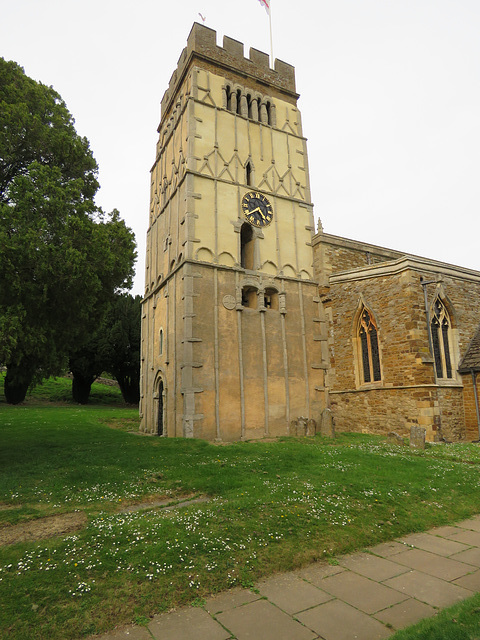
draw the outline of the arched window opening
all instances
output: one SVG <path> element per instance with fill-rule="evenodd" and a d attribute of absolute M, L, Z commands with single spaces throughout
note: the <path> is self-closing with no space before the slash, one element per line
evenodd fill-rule
<path fill-rule="evenodd" d="M 257 308 L 257 290 L 253 287 L 246 286 L 242 290 L 242 305 L 245 307 L 255 309 Z"/>
<path fill-rule="evenodd" d="M 251 162 L 249 161 L 248 160 L 245 166 L 245 181 L 247 185 L 248 186 L 252 186 L 253 182 L 253 179 L 252 175 L 253 171 Z"/>
<path fill-rule="evenodd" d="M 227 110 L 231 111 L 232 109 L 232 92 L 230 86 L 227 85 L 225 89 L 226 97 L 226 106 Z"/>
<path fill-rule="evenodd" d="M 241 264 L 242 268 L 252 270 L 254 267 L 254 246 L 253 229 L 248 223 L 244 223 L 241 228 Z"/>
<path fill-rule="evenodd" d="M 177 263 L 180 264 L 183 258 L 183 254 L 181 253 L 180 253 L 177 260 Z"/>
<path fill-rule="evenodd" d="M 163 355 L 164 347 L 164 334 L 163 329 L 160 329 L 159 334 L 159 355 Z"/>
<path fill-rule="evenodd" d="M 433 316 L 431 322 L 431 330 L 432 344 L 434 353 L 435 369 L 437 378 L 453 378 L 452 363 L 450 349 L 451 322 L 445 306 L 438 296 L 433 304 Z"/>
<path fill-rule="evenodd" d="M 364 383 L 376 382 L 381 380 L 381 376 L 378 339 L 378 332 L 376 324 L 372 315 L 365 307 L 360 316 L 358 333 L 360 344 L 361 359 L 363 379 Z"/>
<path fill-rule="evenodd" d="M 252 98 L 250 94 L 247 94 L 246 99 L 247 97 L 247 104 L 248 114 L 248 118 L 251 119 L 252 117 Z"/>
<path fill-rule="evenodd" d="M 264 304 L 267 309 L 278 310 L 279 308 L 279 297 L 278 292 L 274 289 L 266 289 L 264 296 Z"/>
<path fill-rule="evenodd" d="M 236 113 L 239 115 L 241 115 L 241 91 L 239 88 L 236 93 Z"/>
<path fill-rule="evenodd" d="M 271 103 L 268 101 L 267 100 L 266 107 L 266 114 L 267 124 L 270 125 L 272 124 L 272 114 Z"/>
<path fill-rule="evenodd" d="M 170 271 L 172 271 L 174 269 L 175 265 L 175 259 L 173 259 L 170 264 Z"/>

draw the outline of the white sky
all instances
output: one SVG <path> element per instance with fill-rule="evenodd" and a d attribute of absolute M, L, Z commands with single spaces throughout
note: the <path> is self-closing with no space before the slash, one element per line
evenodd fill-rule
<path fill-rule="evenodd" d="M 480 188 L 480 0 L 272 0 L 274 56 L 294 65 L 309 155 L 313 202 L 324 231 L 480 270 L 480 256 L 478 252 Z M 101 189 L 96 200 L 107 212 L 116 207 L 136 235 L 139 253 L 134 293 L 144 293 L 144 252 L 149 206 L 149 171 L 154 159 L 161 99 L 194 21 L 201 22 L 198 12 L 206 16 L 206 25 L 216 30 L 219 46 L 225 34 L 244 43 L 247 57 L 250 46 L 270 53 L 268 17 L 257 0 L 94 0 L 0 0 L 0 56 L 18 62 L 30 76 L 57 89 L 75 119 L 78 133 L 87 137 L 99 165 Z"/>

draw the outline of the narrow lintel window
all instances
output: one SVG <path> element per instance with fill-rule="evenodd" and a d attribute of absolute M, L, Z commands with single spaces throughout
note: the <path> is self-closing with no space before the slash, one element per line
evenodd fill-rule
<path fill-rule="evenodd" d="M 162 355 L 163 355 L 164 347 L 164 334 L 163 329 L 160 329 L 159 334 L 159 354 Z"/>
<path fill-rule="evenodd" d="M 378 333 L 377 326 L 371 313 L 365 307 L 360 316 L 358 335 L 360 343 L 361 365 L 364 383 L 376 382 L 381 380 L 380 360 L 379 356 Z"/>
<path fill-rule="evenodd" d="M 245 166 L 245 181 L 247 185 L 248 186 L 252 186 L 253 181 L 252 176 L 253 171 L 251 162 L 249 161 L 248 160 Z"/>
<path fill-rule="evenodd" d="M 244 223 L 241 228 L 240 236 L 241 238 L 241 264 L 242 268 L 252 270 L 254 267 L 254 246 L 253 229 L 248 223 Z"/>
<path fill-rule="evenodd" d="M 437 378 L 445 378 L 449 379 L 453 378 L 452 364 L 450 348 L 451 324 L 449 316 L 444 304 L 438 296 L 433 306 L 433 310 L 431 324 L 431 332 L 435 369 Z"/>

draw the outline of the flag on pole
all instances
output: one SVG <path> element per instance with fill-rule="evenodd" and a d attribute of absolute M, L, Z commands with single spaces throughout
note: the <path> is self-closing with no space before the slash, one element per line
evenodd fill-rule
<path fill-rule="evenodd" d="M 258 0 L 260 3 L 265 9 L 269 17 L 270 35 L 271 55 L 271 59 L 272 69 L 274 63 L 273 48 L 272 25 L 271 0 Z"/>
<path fill-rule="evenodd" d="M 268 15 L 270 15 L 270 0 L 259 0 L 260 4 L 264 7 Z"/>

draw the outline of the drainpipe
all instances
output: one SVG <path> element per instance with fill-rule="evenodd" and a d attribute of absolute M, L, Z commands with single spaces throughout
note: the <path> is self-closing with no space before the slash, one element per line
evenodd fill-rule
<path fill-rule="evenodd" d="M 480 412 L 476 382 L 476 373 L 474 369 L 471 369 L 471 372 L 474 392 L 475 404 L 476 411 L 477 423 L 479 434 L 479 442 L 480 440 Z"/>

